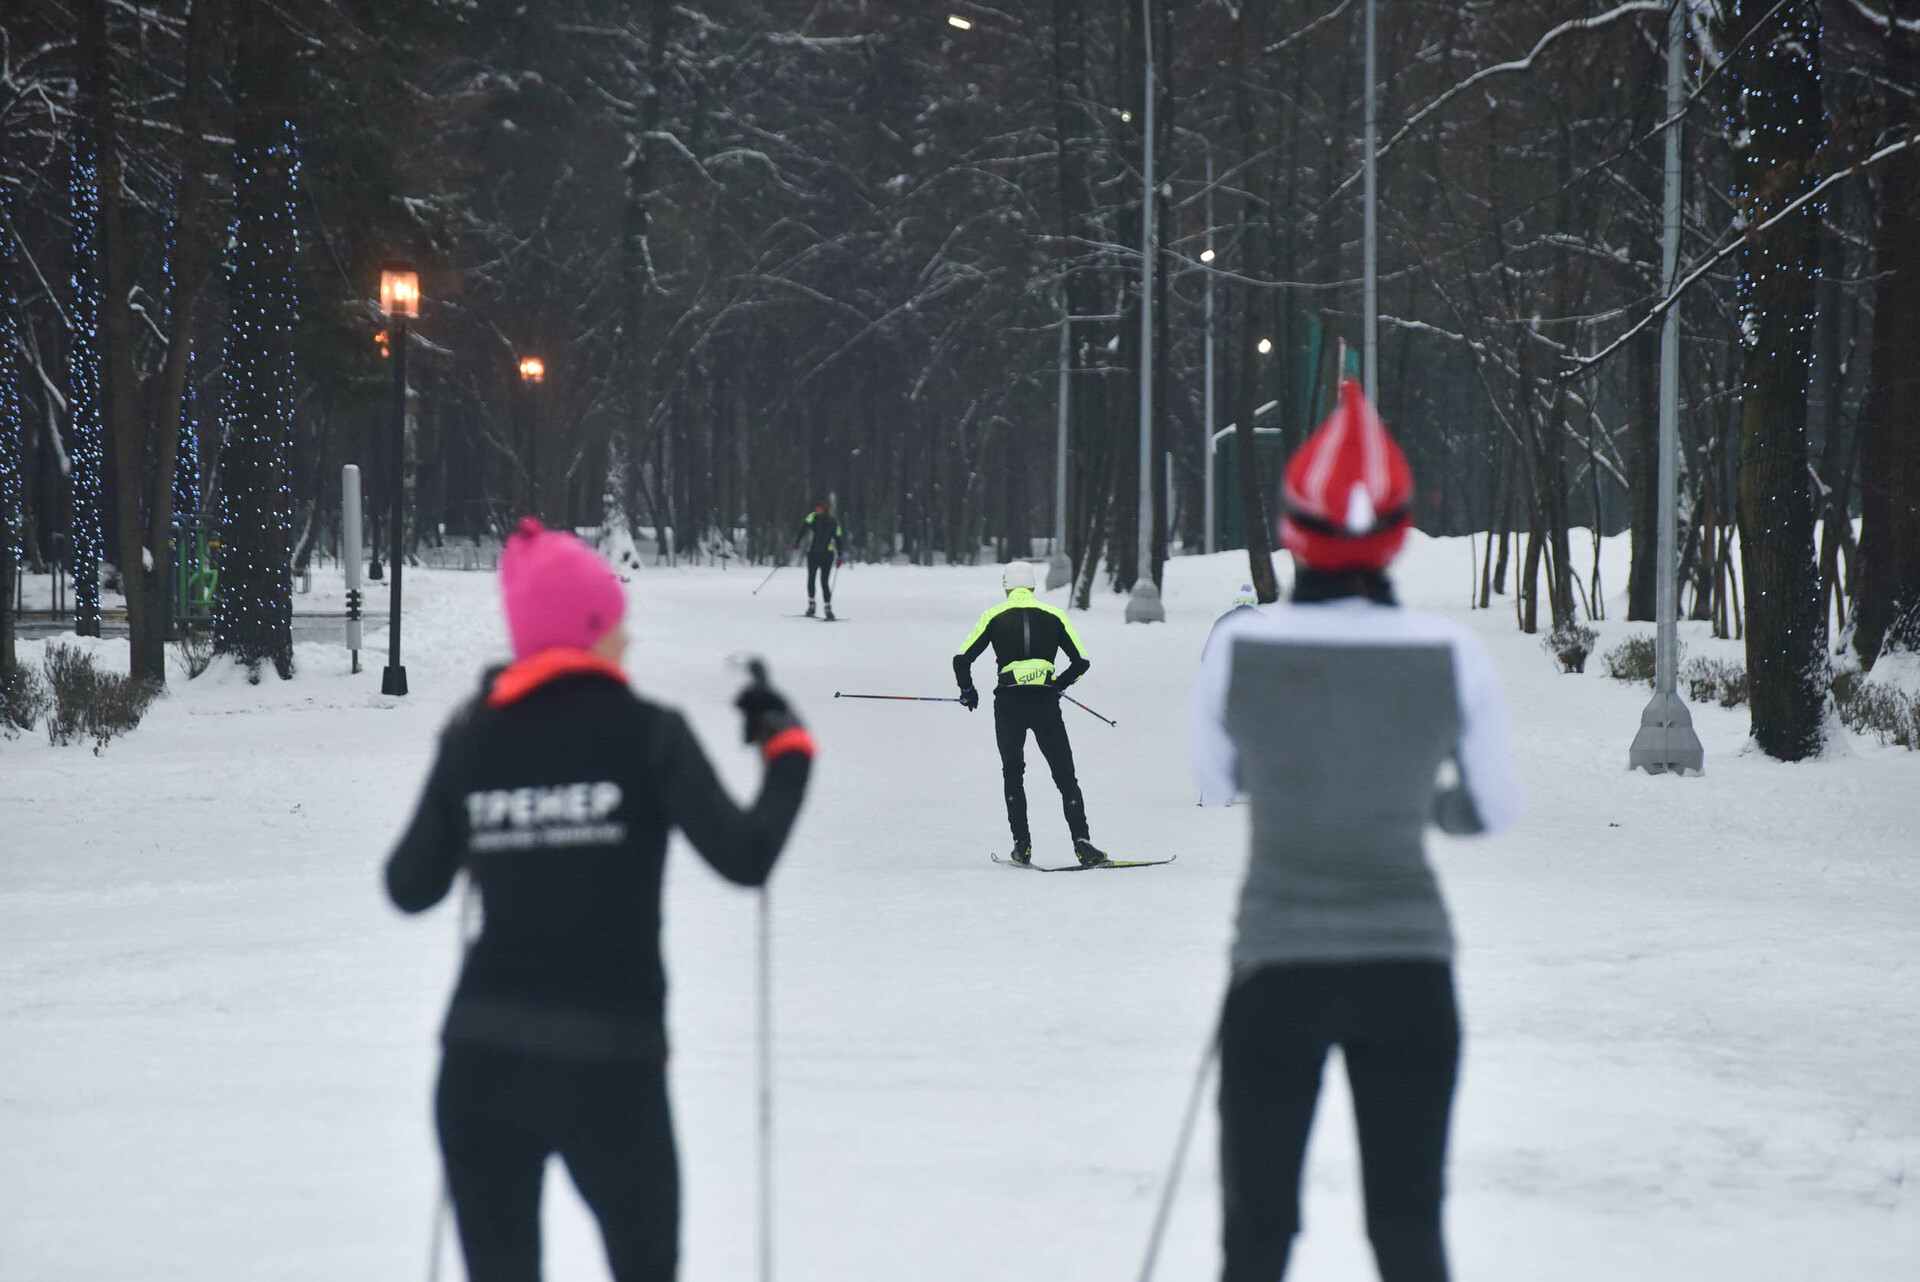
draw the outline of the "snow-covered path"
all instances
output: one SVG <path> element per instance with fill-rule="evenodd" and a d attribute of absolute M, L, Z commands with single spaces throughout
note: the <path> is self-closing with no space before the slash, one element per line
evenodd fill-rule
<path fill-rule="evenodd" d="M 1095 838 L 1121 856 L 1179 852 L 1171 868 L 1043 879 L 990 864 L 1005 841 L 989 715 L 949 705 L 834 701 L 833 691 L 948 694 L 948 658 L 996 589 L 997 569 L 848 568 L 834 628 L 795 618 L 800 576 L 692 570 L 635 573 L 636 685 L 689 711 L 716 761 L 744 789 L 756 768 L 737 742 L 729 652 L 761 652 L 823 742 L 815 789 L 773 888 L 777 982 L 779 1277 L 789 1282 L 1131 1279 L 1220 988 L 1244 814 L 1195 807 L 1184 760 L 1184 698 L 1199 644 L 1245 568 L 1225 555 L 1171 563 L 1167 627 L 1126 628 L 1110 595 L 1079 623 L 1095 666 L 1078 693 L 1119 728 L 1068 709 Z M 409 578 L 409 700 L 380 699 L 377 670 L 348 678 L 343 649 L 303 645 L 299 680 L 251 687 L 228 672 L 187 683 L 99 757 L 32 737 L 0 744 L 0 1221 L 0 1280 L 30 1282 L 419 1278 L 437 1184 L 428 1112 L 437 1022 L 456 958 L 456 905 L 407 921 L 384 905 L 376 871 L 426 769 L 438 723 L 503 644 L 490 576 L 424 572 Z M 1857 744 L 1852 758 L 1790 767 L 1741 754 L 1746 713 L 1695 709 L 1709 769 L 1701 780 L 1650 779 L 1622 768 L 1645 692 L 1589 674 L 1566 677 L 1498 611 L 1474 616 L 1507 680 L 1529 806 L 1516 833 L 1489 843 L 1435 841 L 1459 934 L 1467 1048 L 1451 1172 L 1450 1233 L 1458 1277 L 1482 1280 L 1907 1280 L 1920 1268 L 1920 1001 L 1920 755 Z M 738 1282 L 753 1262 L 752 902 L 679 849 L 669 869 L 672 1071 L 687 1192 L 684 1278 Z M 1314 1139 L 1300 1281 L 1369 1278 L 1343 1085 L 1333 1070 Z M 1217 1203 L 1209 1117 L 1187 1174 L 1160 1277 L 1202 1279 L 1214 1270 Z M 1465 603 L 1466 543 L 1417 540 L 1398 578 L 1412 604 L 1451 609 Z M 548 1196 L 550 1277 L 604 1277 L 593 1235 L 562 1177 Z M 1029 773 L 1040 858 L 1066 858 L 1065 828 L 1037 760 Z M 1689 635 L 1696 653 L 1739 650 Z"/>

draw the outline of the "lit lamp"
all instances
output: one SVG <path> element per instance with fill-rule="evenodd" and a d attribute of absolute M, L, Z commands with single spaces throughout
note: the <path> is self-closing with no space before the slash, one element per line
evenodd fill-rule
<path fill-rule="evenodd" d="M 522 380 L 528 384 L 540 384 L 544 378 L 544 362 L 536 357 L 526 357 L 519 362 L 519 372 Z"/>
<path fill-rule="evenodd" d="M 389 601 L 389 658 L 382 674 L 382 694 L 404 697 L 408 692 L 406 672 L 401 660 L 402 572 L 404 557 L 405 430 L 408 394 L 407 358 L 408 350 L 408 322 L 419 315 L 420 294 L 418 273 L 410 264 L 390 264 L 382 268 L 380 283 L 380 305 L 391 331 L 394 383 L 390 468 Z"/>
<path fill-rule="evenodd" d="M 400 264 L 383 268 L 381 276 L 380 295 L 382 313 L 389 318 L 418 318 L 420 297 L 417 271 L 408 265 Z"/>
<path fill-rule="evenodd" d="M 962 31 L 972 30 L 973 22 L 959 15 L 950 14 L 947 19 L 948 24 L 955 29 Z"/>

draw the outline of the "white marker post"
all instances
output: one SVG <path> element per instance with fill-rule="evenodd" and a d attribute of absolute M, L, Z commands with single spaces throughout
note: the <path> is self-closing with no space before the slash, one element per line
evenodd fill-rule
<path fill-rule="evenodd" d="M 361 599 L 361 579 L 363 556 L 361 520 L 362 516 L 361 489 L 359 469 L 355 465 L 347 464 L 342 468 L 342 556 L 346 589 L 346 639 L 352 658 L 351 671 L 356 674 L 361 671 L 360 652 L 362 645 Z"/>

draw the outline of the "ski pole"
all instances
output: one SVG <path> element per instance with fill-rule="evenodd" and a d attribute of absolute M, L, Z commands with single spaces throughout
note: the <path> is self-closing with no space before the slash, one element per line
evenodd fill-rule
<path fill-rule="evenodd" d="M 864 694 L 848 694 L 836 691 L 833 697 L 837 698 L 907 701 L 950 702 L 962 702 L 958 697 L 911 696 Z"/>
<path fill-rule="evenodd" d="M 758 890 L 758 1032 L 759 1228 L 759 1282 L 773 1282 L 772 1157 L 772 1050 L 770 935 L 770 898 L 764 883 Z"/>
<path fill-rule="evenodd" d="M 1182 1126 L 1156 1212 L 1154 1222 L 1138 1282 L 1150 1282 L 1177 1190 L 1178 1179 L 1190 1144 L 1205 1086 L 1220 1048 L 1224 1010 L 1217 1019 L 1195 1078 Z"/>
<path fill-rule="evenodd" d="M 450 1190 L 443 1163 L 438 1195 L 434 1207 L 430 1238 L 428 1282 L 438 1282 L 441 1272 L 441 1246 L 444 1227 L 452 1215 Z M 461 938 L 462 972 L 471 954 L 478 933 L 474 925 L 478 903 L 474 882 L 469 875 L 466 881 L 458 921 Z"/>
<path fill-rule="evenodd" d="M 784 563 L 776 563 L 769 572 L 769 573 L 753 591 L 749 595 L 757 595 L 760 590 L 764 588 L 778 570 L 783 567 Z"/>
<path fill-rule="evenodd" d="M 1117 722 L 1102 715 L 1063 691 L 1061 696 L 1071 703 L 1106 723 L 1117 728 Z"/>
<path fill-rule="evenodd" d="M 757 889 L 756 970 L 757 1182 L 758 1186 L 758 1282 L 772 1282 L 773 1270 L 772 1196 L 773 1192 L 772 1155 L 772 1044 L 770 894 L 764 881 Z M 769 680 L 765 661 L 757 655 L 738 654 L 729 656 L 728 663 L 745 668 L 755 685 L 765 686 Z"/>

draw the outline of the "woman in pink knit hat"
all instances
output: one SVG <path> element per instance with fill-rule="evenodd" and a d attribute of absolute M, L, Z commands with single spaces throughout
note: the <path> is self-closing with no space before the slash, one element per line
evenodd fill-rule
<path fill-rule="evenodd" d="M 679 1179 L 665 1082 L 664 979 L 659 948 L 662 870 L 668 834 L 678 827 L 718 873 L 743 886 L 764 883 L 789 833 L 806 788 L 815 745 L 782 698 L 758 679 L 735 702 L 766 763 L 760 795 L 745 811 L 730 800 L 682 715 L 633 693 L 623 670 L 625 597 L 613 571 L 579 540 L 527 518 L 506 541 L 499 575 L 515 662 L 493 673 L 448 726 L 414 818 L 386 866 L 387 890 L 400 909 L 413 914 L 440 902 L 463 867 L 481 892 L 485 925 L 469 951 L 445 1020 L 435 1119 L 471 1282 L 536 1282 L 540 1275 L 539 1204 L 545 1160 L 559 1154 L 599 1222 L 615 1282 L 663 1282 L 676 1276 Z"/>

